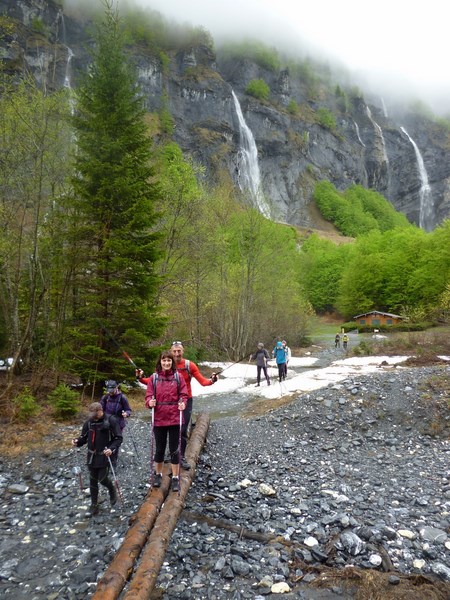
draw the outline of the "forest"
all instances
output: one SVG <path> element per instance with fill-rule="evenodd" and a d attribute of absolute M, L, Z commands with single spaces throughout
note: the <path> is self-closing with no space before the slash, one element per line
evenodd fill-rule
<path fill-rule="evenodd" d="M 270 221 L 245 201 L 225 174 L 215 182 L 205 180 L 202 166 L 187 158 L 170 138 L 170 115 L 145 112 L 132 65 L 126 51 L 127 30 L 111 2 L 106 0 L 103 18 L 97 23 L 93 63 L 75 89 L 48 90 L 29 76 L 18 82 L 1 71 L 0 120 L 0 226 L 0 357 L 14 357 L 11 377 L 23 371 L 52 372 L 57 383 L 63 375 L 85 382 L 102 382 L 113 374 L 118 381 L 130 376 L 130 367 L 123 359 L 123 348 L 140 364 L 153 364 L 156 353 L 173 339 L 182 339 L 193 360 L 211 356 L 239 360 L 260 340 L 269 345 L 280 336 L 289 338 L 291 346 L 302 346 L 308 339 L 315 316 L 326 313 L 339 314 L 343 322 L 371 309 L 400 313 L 410 322 L 429 326 L 448 316 L 450 305 L 450 224 L 448 220 L 428 234 L 410 223 L 376 192 L 355 185 L 341 194 L 326 180 L 317 184 L 313 198 L 322 215 L 341 233 L 346 242 L 337 244 L 308 231 Z"/>

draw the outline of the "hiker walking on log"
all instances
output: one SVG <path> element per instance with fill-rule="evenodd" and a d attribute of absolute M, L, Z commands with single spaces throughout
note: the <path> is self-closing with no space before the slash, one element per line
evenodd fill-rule
<path fill-rule="evenodd" d="M 91 498 L 90 515 L 96 515 L 99 511 L 98 503 L 99 487 L 99 482 L 108 489 L 111 506 L 117 504 L 117 493 L 113 482 L 110 477 L 108 457 L 115 456 L 122 442 L 122 433 L 118 422 L 114 416 L 105 414 L 100 402 L 94 402 L 89 407 L 89 418 L 83 425 L 80 437 L 72 439 L 72 445 L 79 447 L 87 444 L 88 449 L 87 456 L 87 462 L 90 478 L 90 494 Z"/>
<path fill-rule="evenodd" d="M 193 401 L 191 385 L 191 380 L 193 376 L 202 386 L 209 386 L 215 383 L 218 379 L 218 375 L 214 371 L 209 379 L 202 375 L 197 365 L 192 361 L 183 358 L 184 348 L 181 341 L 174 341 L 171 347 L 171 351 L 174 357 L 177 370 L 185 381 L 187 388 L 188 399 L 184 415 L 185 420 L 182 428 L 181 451 L 181 465 L 183 469 L 190 470 L 190 465 L 185 458 L 185 454 L 188 438 L 188 430 L 193 408 Z"/>
<path fill-rule="evenodd" d="M 154 409 L 153 430 L 155 441 L 155 454 L 154 458 L 155 470 L 153 486 L 157 488 L 161 486 L 165 450 L 168 438 L 172 473 L 171 489 L 177 493 L 180 489 L 179 479 L 180 457 L 180 427 L 183 423 L 188 396 L 186 383 L 177 371 L 173 354 L 169 351 L 165 351 L 160 354 L 156 367 L 156 372 L 149 378 L 145 398 L 147 408 Z"/>
<path fill-rule="evenodd" d="M 202 375 L 196 363 L 183 357 L 184 352 L 184 348 L 181 341 L 173 341 L 171 348 L 171 352 L 174 358 L 177 371 L 179 372 L 186 384 L 187 388 L 188 399 L 184 413 L 184 421 L 182 429 L 181 452 L 181 467 L 186 470 L 192 468 L 185 458 L 185 454 L 188 438 L 188 431 L 192 413 L 193 405 L 193 401 L 191 385 L 191 380 L 193 376 L 202 386 L 209 386 L 215 383 L 218 379 L 218 375 L 213 372 L 210 378 L 207 378 Z M 143 376 L 142 370 L 137 369 L 136 375 L 141 383 L 148 384 L 149 378 Z"/>

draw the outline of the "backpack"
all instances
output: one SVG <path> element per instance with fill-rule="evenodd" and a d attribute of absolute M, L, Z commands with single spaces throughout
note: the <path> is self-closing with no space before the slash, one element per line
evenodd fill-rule
<path fill-rule="evenodd" d="M 190 361 L 187 359 L 185 359 L 185 367 L 182 369 L 180 370 L 184 370 L 188 372 L 189 378 L 191 378 L 190 367 Z"/>
<path fill-rule="evenodd" d="M 114 412 L 110 412 L 107 414 L 111 414 L 115 416 L 121 416 L 121 411 L 122 413 L 123 407 L 122 400 L 123 394 L 124 393 L 120 392 L 117 397 L 117 400 L 113 401 L 111 401 L 111 396 L 108 395 L 110 394 L 106 394 L 102 397 L 102 401 L 105 401 L 105 415 L 106 413 L 106 409 L 109 403 L 109 407 L 114 407 Z M 119 412 L 119 408 L 122 407 L 122 410 L 120 410 L 120 415 Z"/>
<path fill-rule="evenodd" d="M 156 386 L 159 379 L 158 375 L 159 374 L 155 372 L 152 376 L 153 384 L 153 394 L 156 399 Z M 178 395 L 180 395 L 180 376 L 178 372 L 179 371 L 175 371 L 174 376 L 175 381 L 176 379 L 178 391 Z"/>

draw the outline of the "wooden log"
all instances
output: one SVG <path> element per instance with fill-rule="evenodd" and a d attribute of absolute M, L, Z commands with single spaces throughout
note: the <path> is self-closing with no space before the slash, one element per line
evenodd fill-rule
<path fill-rule="evenodd" d="M 161 487 L 149 491 L 143 503 L 136 514 L 132 518 L 132 524 L 128 530 L 122 543 L 114 558 L 98 583 L 92 600 L 117 600 L 131 575 L 136 561 L 140 555 L 151 531 L 157 531 L 156 536 L 152 534 L 154 546 L 158 547 L 158 555 L 153 568 L 158 568 L 152 580 L 152 588 L 162 565 L 170 536 L 176 524 L 176 520 L 183 507 L 183 502 L 195 473 L 195 466 L 205 441 L 210 421 L 209 415 L 201 414 L 198 418 L 186 451 L 186 457 L 191 463 L 191 471 L 182 471 L 180 496 L 171 492 L 169 496 L 169 502 L 164 502 L 169 492 L 170 482 L 170 466 L 165 467 Z M 164 537 L 159 544 L 155 539 L 158 535 Z M 166 516 L 173 512 L 171 518 Z M 167 528 L 167 520 L 171 525 Z M 175 503 L 177 509 L 172 509 Z"/>
<path fill-rule="evenodd" d="M 180 494 L 173 492 L 169 493 L 142 554 L 139 565 L 130 583 L 124 598 L 126 600 L 149 600 L 153 590 L 169 544 L 171 535 L 176 526 L 177 520 L 183 509 L 184 501 L 195 472 L 195 466 L 205 441 L 210 421 L 209 415 L 202 414 L 197 420 L 186 451 L 186 457 L 191 465 L 191 471 L 181 471 L 180 486 Z"/>

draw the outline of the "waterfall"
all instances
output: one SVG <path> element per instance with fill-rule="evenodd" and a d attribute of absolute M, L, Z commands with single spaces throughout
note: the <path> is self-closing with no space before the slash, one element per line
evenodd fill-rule
<path fill-rule="evenodd" d="M 74 55 L 72 50 L 67 46 L 66 46 L 68 53 L 67 57 L 65 74 L 64 81 L 64 85 L 67 89 L 71 90 L 70 66 L 72 58 Z"/>
<path fill-rule="evenodd" d="M 388 118 L 388 114 L 384 99 L 382 96 L 381 98 L 380 98 L 383 111 L 383 113 L 384 117 Z"/>
<path fill-rule="evenodd" d="M 373 118 L 369 107 L 367 105 L 366 108 L 367 115 L 371 122 L 374 127 L 375 131 L 377 132 L 381 142 L 382 148 L 383 161 L 388 165 L 389 163 L 388 157 L 387 155 L 385 142 L 382 130 L 380 126 Z"/>
<path fill-rule="evenodd" d="M 363 147 L 366 147 L 360 136 L 359 126 L 358 125 L 356 121 L 353 121 L 354 123 L 357 135 L 359 141 Z"/>
<path fill-rule="evenodd" d="M 421 184 L 420 193 L 419 195 L 420 199 L 419 226 L 426 231 L 430 231 L 433 229 L 434 221 L 434 207 L 432 195 L 427 173 L 422 156 L 415 141 L 410 136 L 404 127 L 400 127 L 401 131 L 405 134 L 412 145 L 414 149 L 416 157 Z"/>
<path fill-rule="evenodd" d="M 238 155 L 238 183 L 242 192 L 250 192 L 252 199 L 261 213 L 268 218 L 270 218 L 270 209 L 263 196 L 261 190 L 261 183 L 257 149 L 254 137 L 244 118 L 239 100 L 232 89 L 232 94 L 239 124 L 239 129 L 240 143 Z"/>

